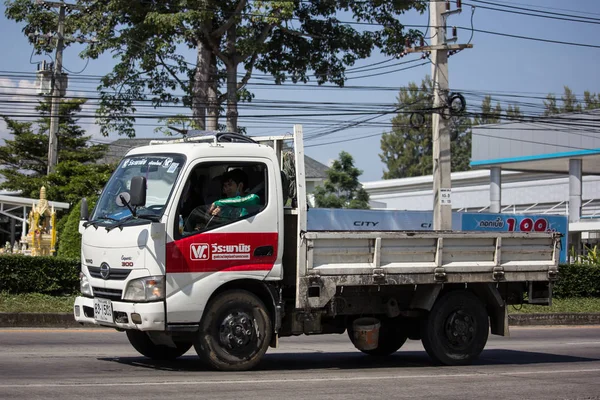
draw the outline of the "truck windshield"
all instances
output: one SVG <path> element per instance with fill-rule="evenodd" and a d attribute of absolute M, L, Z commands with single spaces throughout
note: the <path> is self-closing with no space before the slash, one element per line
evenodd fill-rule
<path fill-rule="evenodd" d="M 147 181 L 146 205 L 142 207 L 138 207 L 136 215 L 141 218 L 158 220 L 162 215 L 179 173 L 184 165 L 185 157 L 181 155 L 166 154 L 168 155 L 134 155 L 123 159 L 109 180 L 100 197 L 93 213 L 91 220 L 101 223 L 114 224 L 124 219 L 131 219 L 131 211 L 122 203 L 120 194 L 128 198 L 131 179 L 135 176 L 144 176 Z"/>

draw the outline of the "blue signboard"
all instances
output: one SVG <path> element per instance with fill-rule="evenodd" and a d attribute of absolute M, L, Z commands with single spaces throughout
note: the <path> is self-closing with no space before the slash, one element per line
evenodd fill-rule
<path fill-rule="evenodd" d="M 398 231 L 405 230 L 409 231 L 428 230 L 432 230 L 433 213 L 429 211 L 374 210 L 340 209 L 311 208 L 307 214 L 307 218 L 308 230 L 313 231 L 360 230 L 361 231 Z M 460 230 L 461 226 L 460 214 L 455 213 L 452 217 L 452 229 L 456 230 Z"/>
<path fill-rule="evenodd" d="M 561 242 L 560 261 L 567 262 L 567 245 L 568 219 L 566 216 L 550 215 L 538 215 L 528 214 L 524 215 L 514 214 L 471 213 L 470 213 L 460 213 L 462 217 L 461 231 L 491 231 L 514 232 L 558 232 L 562 234 Z"/>
<path fill-rule="evenodd" d="M 406 230 L 410 231 L 427 230 L 432 230 L 433 213 L 429 211 L 370 210 L 336 209 L 328 209 L 310 208 L 307 214 L 308 231 L 341 231 L 345 230 L 356 231 L 397 231 Z M 566 216 L 550 215 L 532 215 L 477 213 L 461 213 L 452 213 L 452 229 L 458 231 L 545 232 L 557 232 L 562 233 L 560 257 L 561 262 L 567 262 L 567 244 L 568 220 Z"/>

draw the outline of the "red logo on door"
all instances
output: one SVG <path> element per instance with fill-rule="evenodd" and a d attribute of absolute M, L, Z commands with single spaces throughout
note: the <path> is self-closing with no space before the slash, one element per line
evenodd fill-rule
<path fill-rule="evenodd" d="M 190 245 L 190 259 L 193 260 L 209 260 L 210 258 L 210 249 L 209 244 L 203 243 L 197 244 L 199 243 L 195 243 Z"/>

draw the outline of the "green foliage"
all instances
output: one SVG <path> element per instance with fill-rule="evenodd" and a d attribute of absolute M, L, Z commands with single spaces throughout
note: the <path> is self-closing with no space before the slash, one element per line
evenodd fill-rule
<path fill-rule="evenodd" d="M 325 208 L 338 208 L 369 209 L 369 195 L 361 186 L 358 178 L 363 172 L 355 167 L 353 158 L 349 153 L 342 151 L 339 155 L 339 159 L 334 161 L 332 165 L 327 172 L 327 178 L 323 187 L 317 187 L 314 192 L 316 207 Z"/>
<path fill-rule="evenodd" d="M 110 177 L 114 169 L 114 165 L 104 164 L 80 164 L 76 162 L 68 161 L 64 161 L 57 164 L 55 171 L 46 178 L 49 199 L 73 203 L 87 196 L 97 196 Z"/>
<path fill-rule="evenodd" d="M 432 173 L 432 161 L 433 147 L 431 127 L 432 121 L 431 110 L 433 106 L 433 85 L 431 80 L 428 76 L 418 85 L 412 81 L 407 87 L 400 90 L 398 98 L 399 114 L 392 119 L 392 131 L 383 134 L 381 140 L 381 150 L 380 159 L 386 165 L 387 169 L 383 174 L 383 179 L 390 179 L 428 175 Z M 470 169 L 471 133 L 471 120 L 463 115 L 454 117 L 449 121 L 451 140 L 451 165 L 452 171 L 464 171 Z M 410 119 L 413 112 L 422 113 L 426 119 L 421 126 L 416 127 L 412 125 Z"/>
<path fill-rule="evenodd" d="M 600 108 L 600 94 L 595 94 L 585 90 L 584 95 L 584 109 L 587 111 L 596 109 Z"/>
<path fill-rule="evenodd" d="M 568 86 L 564 86 L 564 93 L 561 98 L 563 103 L 563 107 L 562 112 L 568 113 L 575 112 L 581 112 L 581 106 L 578 101 L 575 95 L 572 91 Z"/>
<path fill-rule="evenodd" d="M 95 58 L 106 52 L 114 54 L 117 63 L 111 72 L 104 77 L 99 88 L 101 124 L 103 134 L 113 131 L 135 137 L 134 118 L 137 101 L 149 101 L 155 106 L 172 103 L 190 107 L 197 122 L 203 129 L 216 129 L 220 106 L 227 101 L 228 130 L 237 130 L 237 102 L 240 98 L 251 99 L 252 95 L 243 88 L 256 70 L 272 75 L 278 84 L 287 80 L 306 82 L 312 73 L 319 84 L 330 82 L 341 86 L 345 83 L 345 68 L 369 56 L 375 48 L 387 56 L 401 54 L 408 36 L 414 42 L 421 33 L 415 30 L 406 30 L 400 21 L 401 15 L 410 10 L 425 12 L 428 2 L 421 0 L 383 1 L 375 0 L 348 2 L 320 1 L 316 2 L 276 0 L 272 1 L 219 0 L 189 1 L 170 0 L 147 2 L 132 2 L 128 0 L 80 0 L 76 3 L 81 7 L 69 13 L 64 24 L 66 35 L 96 37 L 95 44 L 82 51 L 80 56 Z M 24 24 L 24 33 L 51 32 L 56 29 L 56 14 L 28 0 L 6 0 L 6 17 Z M 368 29 L 354 26 L 338 19 L 339 12 L 362 24 L 370 24 Z M 50 50 L 51 44 L 36 44 L 31 37 L 30 42 L 38 52 Z M 190 49 L 197 52 L 195 59 L 189 60 L 182 54 Z M 239 66 L 242 71 L 241 81 L 235 79 Z M 185 93 L 182 98 L 173 93 Z"/>
<path fill-rule="evenodd" d="M 553 94 L 549 94 L 546 96 L 546 100 L 544 100 L 544 104 L 545 108 L 544 115 L 546 116 L 554 114 L 559 114 L 560 110 L 558 106 L 557 107 L 557 102 L 556 98 Z"/>
<path fill-rule="evenodd" d="M 0 255 L 0 282 L 2 282 L 2 291 L 9 293 L 40 293 L 58 295 L 76 293 L 79 289 L 79 283 L 80 261 L 77 259 L 69 259 L 47 256 L 42 256 L 36 257 L 20 255 L 12 255 Z"/>
<path fill-rule="evenodd" d="M 481 113 L 475 116 L 473 122 L 473 126 L 493 124 L 501 123 L 502 109 L 500 103 L 496 103 L 495 107 L 492 106 L 492 99 L 489 95 L 484 97 L 481 106 Z M 511 112 L 515 112 L 512 109 Z"/>
<path fill-rule="evenodd" d="M 0 292 L 0 312 L 9 313 L 68 313 L 72 312 L 76 294 L 70 295 L 55 296 L 37 293 L 30 293 L 12 294 L 4 292 Z"/>
<path fill-rule="evenodd" d="M 554 295 L 558 298 L 585 297 L 600 297 L 600 264 L 566 264 L 559 267 L 559 279 L 554 288 Z"/>
<path fill-rule="evenodd" d="M 568 86 L 564 86 L 564 92 L 561 98 L 562 105 L 559 106 L 555 94 L 548 94 L 544 103 L 545 108 L 544 113 L 545 116 L 564 113 L 579 112 L 592 110 L 600 108 L 600 95 L 585 91 L 584 96 L 583 103 L 579 101 L 576 96 Z"/>
<path fill-rule="evenodd" d="M 509 104 L 507 107 L 506 112 L 506 119 L 510 121 L 511 120 L 516 120 L 518 123 L 523 117 L 523 116 L 520 110 L 519 106 L 515 105 L 514 106 Z"/>
<path fill-rule="evenodd" d="M 85 100 L 76 99 L 63 101 L 60 106 L 58 145 L 58 162 L 53 173 L 47 175 L 48 134 L 49 128 L 49 105 L 47 101 L 41 102 L 37 109 L 41 117 L 36 123 L 28 122 L 20 122 L 7 117 L 3 117 L 13 138 L 5 140 L 4 145 L 0 147 L 0 164 L 4 166 L 0 171 L 6 180 L 1 184 L 0 188 L 21 192 L 24 197 L 38 198 L 40 188 L 45 185 L 48 198 L 55 201 L 72 202 L 84 196 L 96 193 L 102 188 L 108 179 L 113 167 L 109 165 L 100 165 L 93 163 L 104 155 L 106 145 L 88 145 L 87 142 L 90 137 L 85 135 L 85 131 L 77 124 L 76 115 L 80 113 Z"/>
<path fill-rule="evenodd" d="M 569 252 L 570 258 L 574 264 L 593 265 L 600 265 L 600 249 L 597 245 L 593 247 L 584 246 L 584 254 L 580 255 L 576 253 L 574 248 L 572 247 Z"/>
<path fill-rule="evenodd" d="M 513 306 L 509 307 L 508 312 L 511 314 L 523 314 L 546 313 L 596 313 L 600 311 L 600 298 L 586 298 L 588 297 L 570 298 L 554 298 L 552 302 L 552 306 L 536 305 L 525 304 L 517 306 Z"/>
<path fill-rule="evenodd" d="M 71 209 L 68 215 L 64 218 L 65 222 L 62 228 L 59 232 L 59 245 L 57 253 L 59 257 L 76 259 L 80 259 L 81 251 L 81 236 L 79 232 L 79 226 L 81 207 L 81 200 L 79 200 Z M 91 213 L 97 201 L 97 197 L 88 198 L 88 211 Z"/>

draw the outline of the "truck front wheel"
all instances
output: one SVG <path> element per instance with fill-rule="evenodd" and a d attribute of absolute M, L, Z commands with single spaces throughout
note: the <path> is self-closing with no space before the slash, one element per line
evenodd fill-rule
<path fill-rule="evenodd" d="M 152 342 L 152 341 L 145 332 L 133 330 L 127 330 L 126 333 L 128 339 L 132 346 L 141 354 L 149 358 L 156 360 L 173 360 L 183 355 L 192 347 L 192 343 L 182 342 L 175 342 L 176 347 L 171 347 L 164 345 L 158 345 Z"/>
<path fill-rule="evenodd" d="M 200 331 L 194 344 L 196 351 L 201 359 L 211 367 L 220 370 L 237 371 L 250 369 L 258 363 L 268 348 L 272 334 L 272 323 L 266 308 L 262 301 L 252 293 L 242 290 L 230 290 L 219 295 L 209 303 L 205 311 L 200 327 Z"/>
<path fill-rule="evenodd" d="M 489 319 L 484 305 L 474 294 L 464 291 L 454 291 L 446 294 L 437 300 L 428 316 L 423 322 L 421 328 L 422 343 L 429 356 L 437 363 L 445 365 L 462 365 L 469 364 L 478 357 L 487 342 L 489 327 Z"/>

